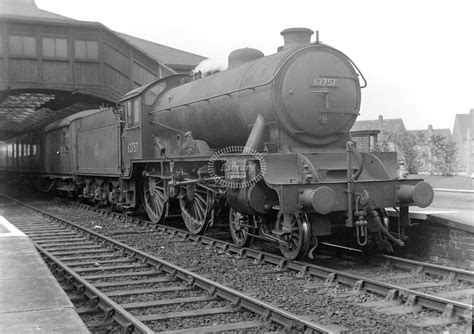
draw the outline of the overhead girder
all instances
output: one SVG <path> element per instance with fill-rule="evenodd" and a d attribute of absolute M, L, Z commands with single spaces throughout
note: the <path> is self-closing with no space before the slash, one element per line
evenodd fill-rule
<path fill-rule="evenodd" d="M 106 99 L 95 96 L 74 91 L 49 90 L 45 89 L 16 89 L 0 91 L 0 140 L 5 140 L 12 137 L 41 128 L 52 122 L 80 111 L 97 108 L 103 105 L 110 106 L 114 105 L 114 102 Z"/>

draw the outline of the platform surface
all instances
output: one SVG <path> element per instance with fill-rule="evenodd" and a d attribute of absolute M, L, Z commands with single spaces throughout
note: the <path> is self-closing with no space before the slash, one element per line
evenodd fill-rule
<path fill-rule="evenodd" d="M 73 305 L 43 261 L 29 238 L 7 221 L 0 210 L 0 333 L 90 333 L 77 314 Z"/>
<path fill-rule="evenodd" d="M 415 219 L 426 220 L 448 226 L 474 233 L 474 192 L 453 191 L 435 190 L 433 203 L 427 208 L 410 207 L 410 218 Z M 389 210 L 389 215 L 397 215 L 393 210 Z"/>

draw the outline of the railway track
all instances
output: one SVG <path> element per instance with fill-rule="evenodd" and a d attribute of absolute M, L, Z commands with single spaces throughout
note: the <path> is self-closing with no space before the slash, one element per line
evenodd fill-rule
<path fill-rule="evenodd" d="M 369 292 L 379 296 L 381 300 L 365 305 L 384 312 L 394 307 L 400 313 L 426 310 L 435 311 L 439 316 L 435 319 L 428 319 L 425 325 L 445 324 L 463 321 L 472 321 L 472 303 L 463 303 L 453 300 L 461 293 L 472 293 L 472 287 L 467 289 L 471 291 L 455 291 L 451 293 L 438 294 L 420 292 L 419 289 L 428 288 L 432 286 L 447 286 L 452 283 L 461 282 L 469 286 L 474 284 L 474 272 L 451 267 L 444 266 L 387 255 L 377 255 L 378 260 L 384 260 L 384 266 L 402 270 L 407 279 L 417 276 L 437 277 L 434 283 L 413 284 L 407 283 L 408 288 L 401 285 L 396 285 L 362 276 L 309 263 L 298 261 L 289 261 L 278 255 L 265 252 L 251 248 L 240 248 L 229 242 L 205 236 L 194 235 L 185 230 L 163 225 L 155 225 L 145 220 L 132 217 L 126 217 L 121 214 L 94 208 L 73 202 L 69 205 L 95 211 L 105 216 L 113 216 L 118 219 L 127 219 L 132 223 L 143 226 L 147 226 L 152 230 L 176 239 L 201 243 L 207 247 L 210 247 L 251 259 L 256 263 L 267 263 L 275 266 L 275 270 L 284 271 L 296 271 L 300 277 L 311 276 L 324 280 L 328 284 L 339 284 L 360 292 Z M 326 247 L 336 248 L 345 252 L 361 252 L 357 250 L 325 243 Z"/>
<path fill-rule="evenodd" d="M 126 220 L 139 226 L 145 226 L 155 231 L 162 233 L 167 233 L 181 238 L 185 238 L 195 242 L 198 241 L 207 246 L 212 246 L 220 249 L 224 249 L 237 254 L 242 254 L 254 259 L 258 258 L 260 253 L 266 256 L 272 255 L 267 253 L 261 252 L 257 254 L 251 248 L 241 248 L 236 246 L 231 242 L 207 236 L 193 235 L 186 230 L 164 225 L 157 225 L 147 220 L 129 216 L 119 213 L 97 208 L 84 204 L 69 201 L 65 201 L 61 199 L 65 204 L 86 210 L 96 212 L 104 216 L 111 217 L 122 220 Z M 466 270 L 419 261 L 383 254 L 373 256 L 387 261 L 386 265 L 422 274 L 432 275 L 445 278 L 451 280 L 457 280 L 470 283 L 474 283 L 474 272 Z M 322 242 L 321 245 L 344 253 L 355 253 L 362 254 L 361 250 L 330 243 Z M 282 256 L 276 255 L 277 258 L 284 260 Z M 276 261 L 268 261 L 272 263 Z"/>
<path fill-rule="evenodd" d="M 383 254 L 376 254 L 374 257 L 385 261 L 385 266 L 390 266 L 412 272 L 414 273 L 440 277 L 450 281 L 456 280 L 469 283 L 474 283 L 474 272 L 466 270 L 424 262 Z M 340 255 L 340 252 L 349 253 L 355 253 L 362 254 L 360 250 L 339 245 L 324 242 L 320 245 L 336 250 Z"/>
<path fill-rule="evenodd" d="M 327 333 L 344 329 L 318 325 L 212 281 L 187 270 L 152 256 L 75 224 L 11 198 L 10 199 L 48 218 L 12 223 L 30 237 L 39 251 L 56 273 L 60 273 L 76 293 L 84 295 L 90 302 L 87 307 L 79 311 L 80 315 L 91 313 L 100 308 L 105 314 L 104 322 L 94 327 L 114 326 L 112 322 L 120 325 L 124 333 L 140 332 L 145 333 L 161 332 L 176 333 L 220 332 L 249 330 L 262 331 L 277 330 L 286 332 Z"/>
<path fill-rule="evenodd" d="M 327 268 L 308 263 L 288 261 L 277 255 L 267 253 L 254 249 L 241 249 L 230 243 L 220 240 L 202 236 L 196 236 L 175 228 L 161 225 L 154 225 L 142 220 L 103 210 L 99 210 L 79 204 L 70 204 L 78 207 L 99 213 L 104 216 L 112 216 L 116 219 L 127 220 L 131 224 L 140 225 L 150 232 L 163 237 L 169 242 L 189 242 L 200 243 L 209 248 L 217 249 L 229 253 L 238 254 L 241 259 L 247 258 L 253 260 L 254 264 L 266 264 L 273 265 L 275 272 L 297 271 L 299 277 L 314 277 L 328 285 L 344 286 L 358 293 L 369 292 L 378 296 L 378 300 L 367 303 L 363 306 L 384 312 L 396 309 L 401 313 L 410 313 L 430 310 L 437 315 L 428 319 L 424 324 L 419 320 L 419 325 L 423 326 L 449 324 L 459 322 L 469 323 L 472 319 L 472 305 L 460 303 L 450 298 L 449 294 L 444 298 L 431 294 L 369 278 Z M 380 256 L 385 258 L 386 262 L 390 260 L 390 266 L 405 269 L 407 277 L 419 275 L 433 275 L 438 277 L 444 282 L 460 282 L 472 285 L 474 273 L 462 270 L 388 256 Z M 340 250 L 354 253 L 354 249 L 344 249 L 339 246 Z"/>

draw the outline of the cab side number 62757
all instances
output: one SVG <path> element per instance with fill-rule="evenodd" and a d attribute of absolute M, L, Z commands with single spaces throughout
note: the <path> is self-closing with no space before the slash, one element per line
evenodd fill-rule
<path fill-rule="evenodd" d="M 129 143 L 128 144 L 127 149 L 128 153 L 134 153 L 138 151 L 138 142 L 131 142 Z"/>

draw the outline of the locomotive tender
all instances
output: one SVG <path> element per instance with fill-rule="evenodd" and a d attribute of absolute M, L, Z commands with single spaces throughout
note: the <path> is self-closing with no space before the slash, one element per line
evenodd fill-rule
<path fill-rule="evenodd" d="M 302 258 L 316 247 L 319 239 L 328 237 L 336 231 L 352 231 L 360 246 L 392 250 L 392 244 L 404 245 L 405 229 L 409 224 L 408 207 L 414 205 L 425 207 L 431 204 L 433 197 L 432 187 L 422 180 L 397 179 L 396 169 L 397 161 L 396 153 L 359 153 L 348 132 L 359 114 L 361 99 L 361 88 L 358 69 L 346 55 L 334 48 L 319 42 L 310 42 L 312 31 L 303 27 L 283 30 L 284 44 L 274 55 L 264 56 L 259 50 L 244 48 L 230 53 L 228 70 L 206 76 L 195 73 L 194 79 L 181 75 L 170 76 L 136 89 L 125 95 L 119 103 L 119 108 L 84 111 L 51 124 L 38 133 L 20 136 L 5 143 L 0 151 L 3 172 L 19 172 L 33 178 L 40 188 L 76 194 L 90 201 L 133 209 L 142 205 L 152 222 L 160 223 L 175 210 L 179 210 L 187 229 L 196 234 L 203 233 L 219 219 L 228 219 L 233 241 L 240 246 L 247 246 L 254 237 L 277 242 L 284 257 L 291 259 Z M 384 210 L 393 206 L 400 212 L 398 221 L 392 227 Z"/>

